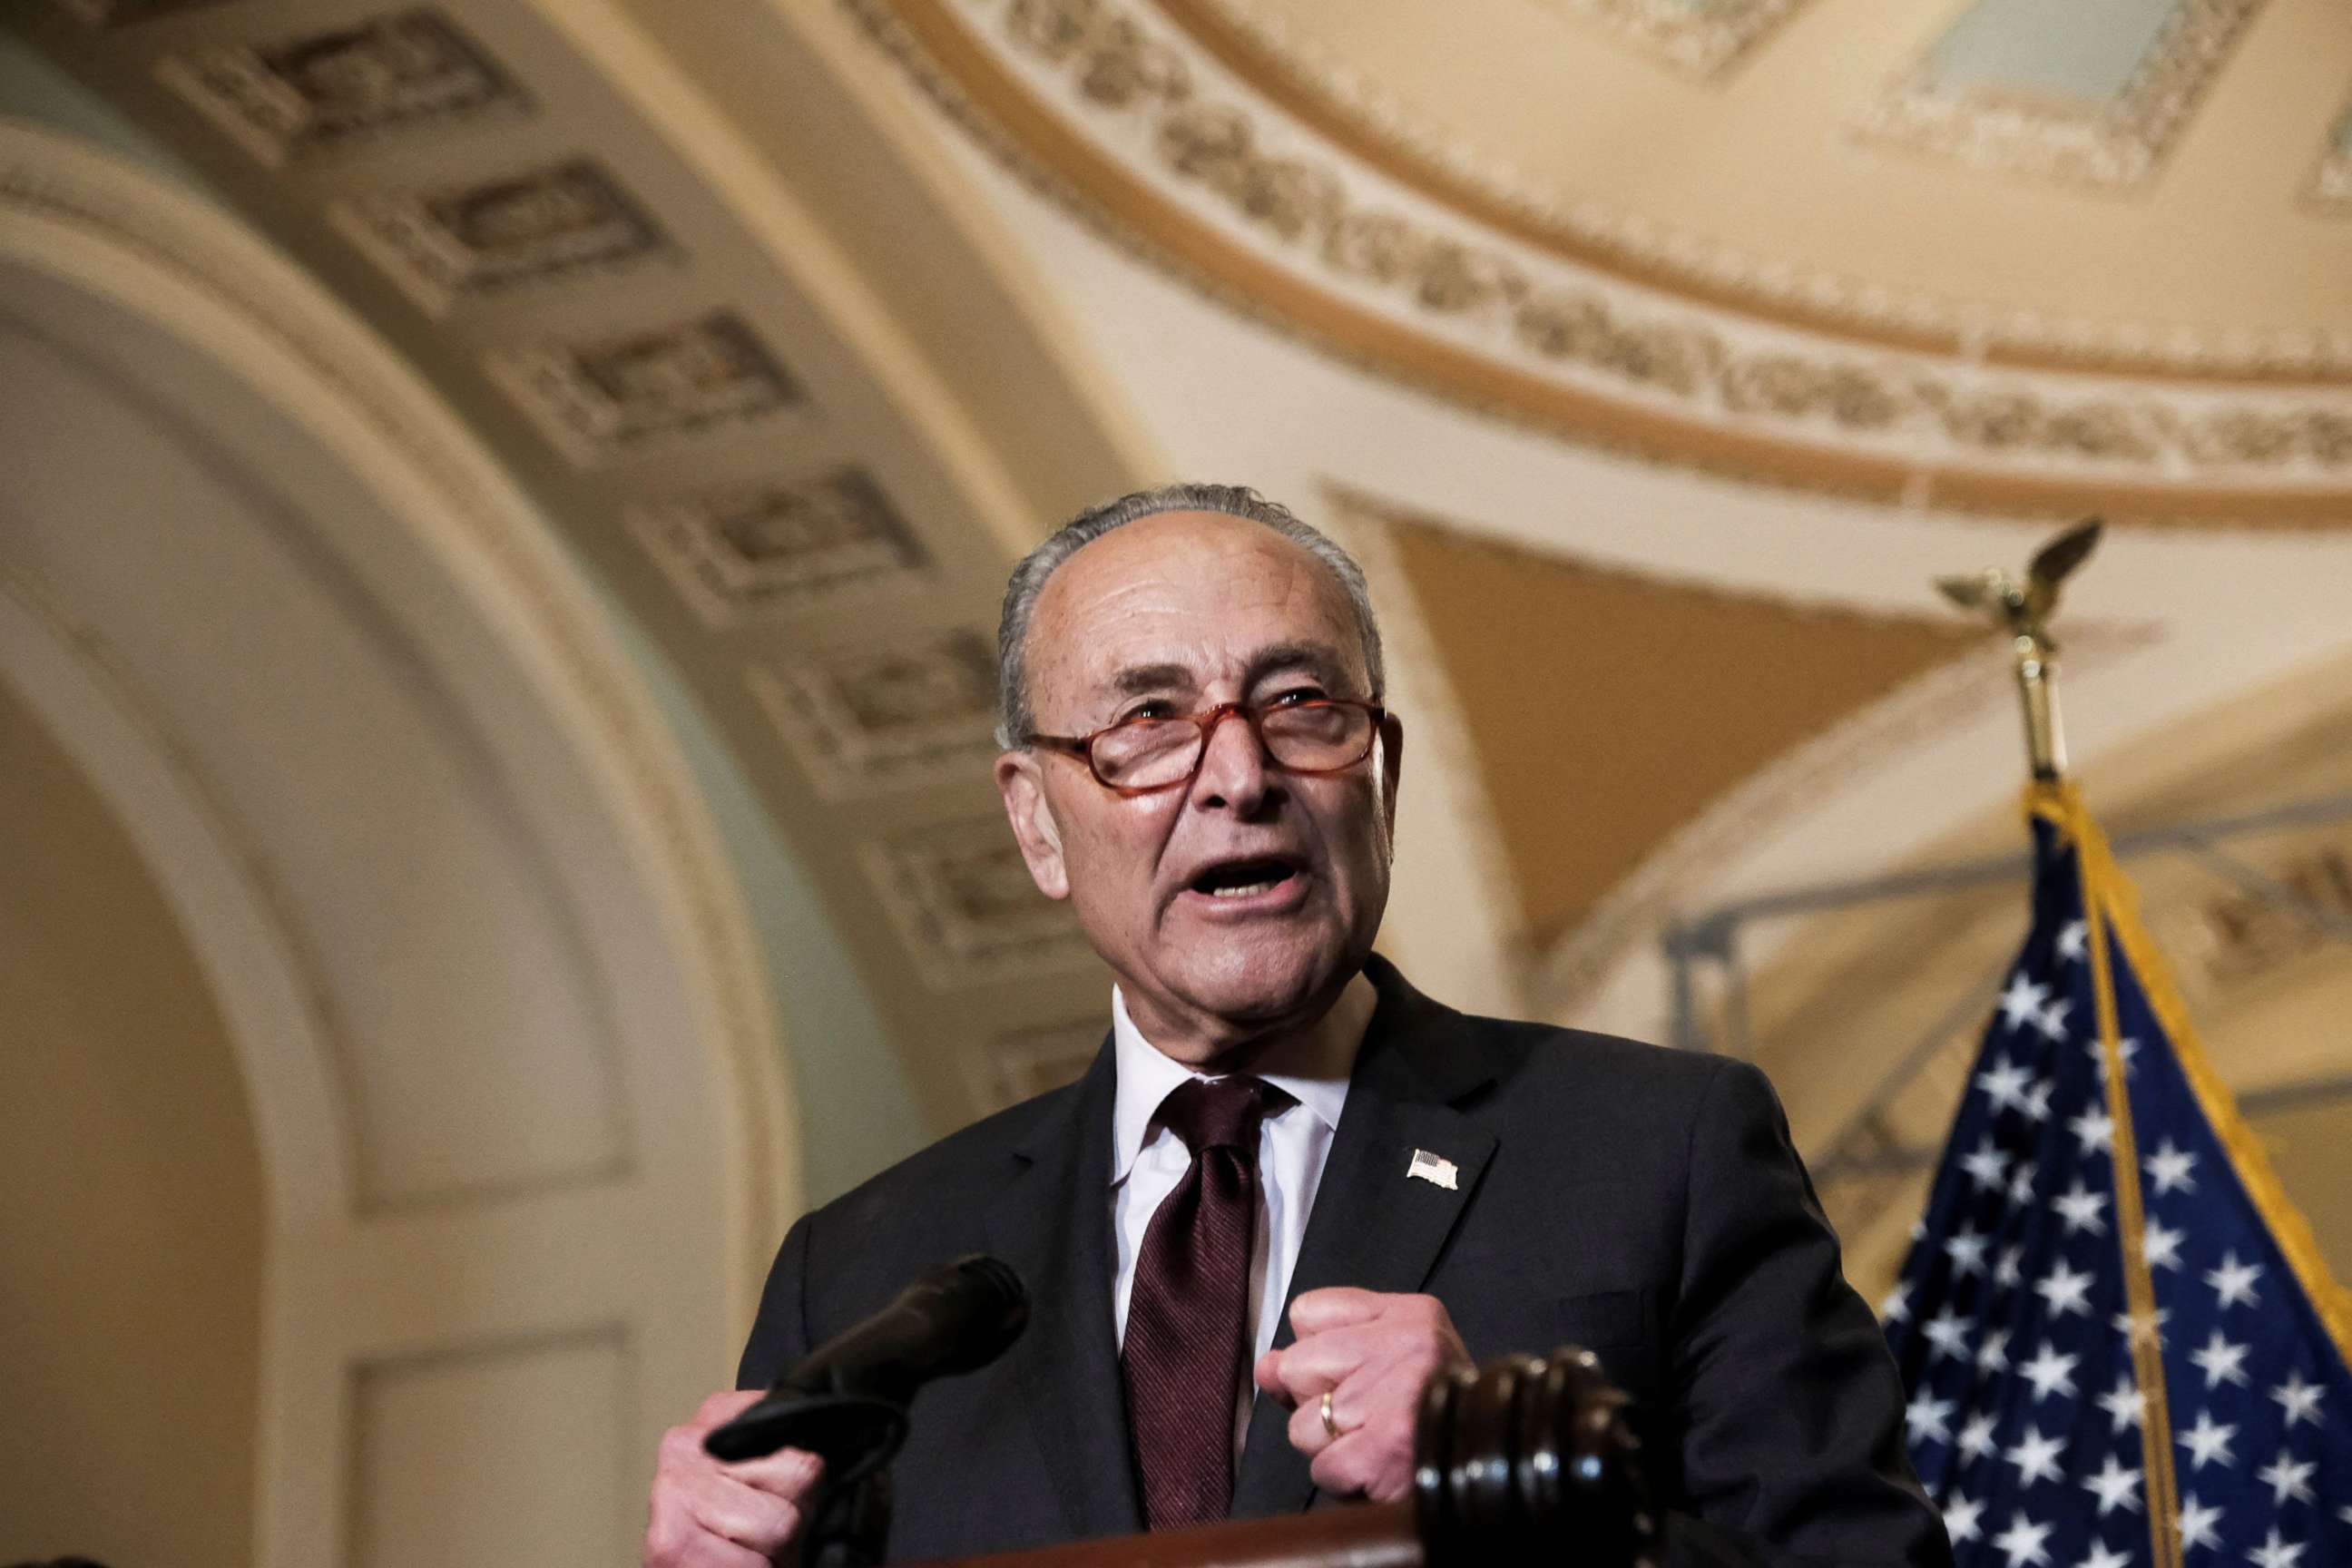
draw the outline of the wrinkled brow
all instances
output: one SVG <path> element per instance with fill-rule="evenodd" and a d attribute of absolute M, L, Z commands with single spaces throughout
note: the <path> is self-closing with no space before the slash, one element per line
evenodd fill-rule
<path fill-rule="evenodd" d="M 1337 687 L 1343 679 L 1344 662 L 1337 651 L 1325 642 L 1301 639 L 1273 643 L 1253 654 L 1247 664 L 1245 684 L 1254 685 L 1272 674 L 1286 670 L 1304 670 L 1328 686 Z M 1198 681 L 1193 670 L 1179 663 L 1163 661 L 1127 667 L 1116 672 L 1108 684 L 1120 694 L 1130 695 L 1193 686 Z"/>

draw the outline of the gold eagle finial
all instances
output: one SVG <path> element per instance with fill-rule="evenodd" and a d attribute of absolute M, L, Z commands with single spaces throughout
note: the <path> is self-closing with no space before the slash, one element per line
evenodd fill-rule
<path fill-rule="evenodd" d="M 2052 661 L 2059 647 L 2048 631 L 2064 582 L 2090 554 L 2103 534 L 2103 521 L 2094 517 L 2063 532 L 2036 552 L 2021 580 L 1997 567 L 1989 567 L 1973 575 L 1937 577 L 1936 586 L 1949 600 L 1964 609 L 1979 612 L 2011 637 L 2025 711 L 2030 758 L 2037 778 L 2056 778 L 2064 771 L 2063 750 L 2056 710 Z"/>

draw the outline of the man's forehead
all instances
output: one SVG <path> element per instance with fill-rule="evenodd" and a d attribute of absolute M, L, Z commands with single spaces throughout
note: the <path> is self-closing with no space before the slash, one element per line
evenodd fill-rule
<path fill-rule="evenodd" d="M 1151 607 L 1170 612 L 1292 606 L 1307 616 L 1342 610 L 1345 595 L 1329 567 L 1303 546 L 1258 522 L 1218 513 L 1174 512 L 1150 516 L 1113 531 L 1079 549 L 1047 580 L 1039 608 L 1081 621 Z"/>
<path fill-rule="evenodd" d="M 1223 664 L 1312 663 L 1348 668 L 1356 641 L 1351 605 L 1331 567 L 1297 543 L 1253 521 L 1209 513 L 1168 513 L 1139 520 L 1091 542 L 1072 555 L 1045 584 L 1038 608 L 1033 653 L 1071 660 L 1099 679 L 1144 663 L 1196 664 L 1205 658 Z"/>

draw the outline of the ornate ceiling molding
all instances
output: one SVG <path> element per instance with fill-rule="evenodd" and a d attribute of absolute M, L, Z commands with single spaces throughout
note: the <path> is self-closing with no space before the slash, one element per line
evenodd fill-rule
<path fill-rule="evenodd" d="M 2049 373 L 1853 342 L 1680 297 L 1553 253 L 1428 199 L 1265 101 L 1196 39 L 1135 0 L 853 0 L 857 11 L 940 101 L 1019 170 L 1117 237 L 1213 292 L 1366 364 L 1467 404 L 1583 440 L 1705 468 L 1851 494 L 1991 509 L 2058 511 L 2094 506 L 2150 514 L 2324 521 L 2342 513 L 2352 473 L 2352 395 L 2331 387 L 2275 387 Z"/>
<path fill-rule="evenodd" d="M 1752 254 L 1719 238 L 1586 203 L 1569 204 L 1491 153 L 1473 148 L 1374 82 L 1332 60 L 1318 41 L 1249 0 L 1049 0 L 1105 31 L 1114 5 L 1171 23 L 1183 46 L 1171 58 L 1208 58 L 1267 107 L 1367 168 L 1477 225 L 1602 275 L 1755 318 L 1885 346 L 1960 357 L 1991 365 L 2224 381 L 2352 379 L 2352 331 L 2215 333 L 2183 323 L 2053 317 L 1905 290 L 1900 287 Z M 850 0 L 854 6 L 899 5 L 901 0 Z M 968 11 L 996 0 L 963 0 Z M 924 0 L 945 10 L 950 0 Z"/>
<path fill-rule="evenodd" d="M 2110 101 L 2099 103 L 1979 88 L 1952 92 L 1940 81 L 1933 62 L 1923 57 L 1857 121 L 1857 132 L 1867 138 L 1955 159 L 1973 168 L 2042 175 L 2099 186 L 2130 187 L 2151 179 L 2242 30 L 2264 0 L 2182 0 L 2121 91 Z"/>
<path fill-rule="evenodd" d="M 1694 6 L 1685 0 L 1545 0 L 1568 14 L 1597 20 L 1644 53 L 1686 74 L 1706 79 L 1727 70 L 1804 4 L 1806 0 L 1718 0 L 1714 4 Z"/>

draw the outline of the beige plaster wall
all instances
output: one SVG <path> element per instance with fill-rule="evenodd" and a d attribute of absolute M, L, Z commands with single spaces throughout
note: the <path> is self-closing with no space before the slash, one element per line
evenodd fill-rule
<path fill-rule="evenodd" d="M 258 1154 L 232 1048 L 185 942 L 124 836 L 68 759 L 0 685 L 0 1563 L 80 1552 L 117 1568 L 232 1568 L 250 1562 L 263 1218 Z"/>

